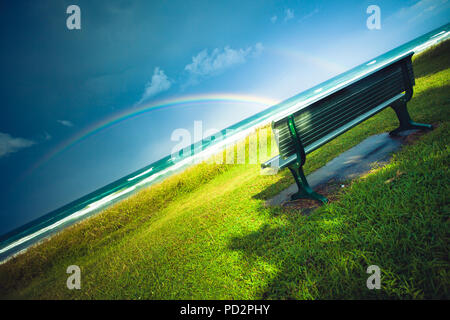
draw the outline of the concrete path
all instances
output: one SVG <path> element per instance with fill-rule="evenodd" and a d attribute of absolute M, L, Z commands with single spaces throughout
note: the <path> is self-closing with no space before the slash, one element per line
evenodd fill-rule
<path fill-rule="evenodd" d="M 316 171 L 307 176 L 307 180 L 313 189 L 332 180 L 335 181 L 344 181 L 356 178 L 371 170 L 375 164 L 381 164 L 386 163 L 390 160 L 392 153 L 399 149 L 403 143 L 403 138 L 391 138 L 387 132 L 369 137 L 356 146 L 346 151 L 338 156 Z M 273 206 L 278 206 L 290 201 L 290 196 L 298 191 L 295 183 L 276 196 L 266 201 L 266 205 Z M 400 136 L 403 137 L 411 133 L 413 131 L 406 131 Z"/>

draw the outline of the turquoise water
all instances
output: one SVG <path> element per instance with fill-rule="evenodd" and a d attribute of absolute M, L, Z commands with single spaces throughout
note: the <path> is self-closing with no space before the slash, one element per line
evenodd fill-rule
<path fill-rule="evenodd" d="M 211 139 L 206 139 L 200 143 L 194 144 L 174 159 L 169 155 L 141 169 L 39 218 L 11 232 L 0 237 L 0 262 L 47 237 L 94 214 L 142 189 L 162 180 L 167 177 L 186 168 L 193 163 L 224 148 L 225 146 L 241 139 L 258 127 L 289 114 L 327 95 L 368 74 L 395 59 L 412 51 L 416 53 L 450 37 L 450 24 L 447 24 L 394 49 L 365 63 L 324 82 L 280 103 L 222 130 L 221 134 Z"/>

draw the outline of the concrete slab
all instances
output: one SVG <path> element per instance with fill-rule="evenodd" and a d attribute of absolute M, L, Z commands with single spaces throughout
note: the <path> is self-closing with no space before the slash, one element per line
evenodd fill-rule
<path fill-rule="evenodd" d="M 312 188 L 315 189 L 319 186 L 327 183 L 332 180 L 336 182 L 354 179 L 366 173 L 372 169 L 375 164 L 380 164 L 387 163 L 391 158 L 393 153 L 400 148 L 403 143 L 404 139 L 401 139 L 414 131 L 406 131 L 401 134 L 400 138 L 392 137 L 387 133 L 380 134 L 369 137 L 356 146 L 346 151 L 335 158 L 319 169 L 307 176 L 307 180 Z M 278 206 L 290 201 L 290 196 L 298 191 L 298 189 L 295 183 L 276 196 L 266 201 L 266 205 L 271 206 Z"/>

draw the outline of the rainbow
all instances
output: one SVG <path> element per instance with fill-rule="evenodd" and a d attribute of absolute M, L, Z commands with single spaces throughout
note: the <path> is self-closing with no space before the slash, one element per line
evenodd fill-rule
<path fill-rule="evenodd" d="M 27 175 L 66 150 L 95 134 L 119 123 L 152 111 L 169 108 L 196 104 L 221 103 L 241 103 L 261 105 L 267 107 L 274 105 L 280 102 L 271 98 L 241 94 L 219 93 L 214 93 L 210 94 L 191 95 L 155 101 L 134 106 L 113 114 L 105 118 L 86 127 L 81 131 L 58 144 L 55 148 L 41 158 L 27 171 Z M 308 54 L 304 52 L 295 51 L 290 49 L 276 48 L 266 48 L 274 53 L 274 54 L 306 61 L 321 68 L 333 71 L 338 73 L 346 70 L 345 67 Z"/>
<path fill-rule="evenodd" d="M 117 124 L 139 116 L 146 113 L 168 108 L 192 105 L 219 103 L 236 103 L 255 104 L 268 107 L 280 102 L 266 97 L 237 94 L 217 93 L 215 94 L 193 95 L 169 99 L 161 100 L 134 106 L 120 112 L 116 113 L 90 125 L 60 143 L 48 153 L 41 158 L 29 169 L 25 175 L 27 175 L 58 155 L 84 140 L 108 128 Z"/>

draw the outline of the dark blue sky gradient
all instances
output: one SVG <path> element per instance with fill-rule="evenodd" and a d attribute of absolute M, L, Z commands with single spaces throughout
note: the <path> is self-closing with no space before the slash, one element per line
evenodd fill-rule
<path fill-rule="evenodd" d="M 171 87 L 148 98 L 147 102 L 186 95 L 216 93 L 244 94 L 282 100 L 449 22 L 450 3 L 444 0 L 398 1 L 242 1 L 165 0 L 141 1 L 11 1 L 0 1 L 1 69 L 0 142 L 0 234 L 15 228 L 167 155 L 177 142 L 169 140 L 174 129 L 185 128 L 192 131 L 194 120 L 202 120 L 204 129 L 212 128 L 221 129 L 261 110 L 263 106 L 244 104 L 227 104 L 195 105 L 154 111 L 104 130 L 60 153 L 30 172 L 36 163 L 63 141 L 116 112 L 132 109 L 141 98 L 157 67 L 163 71 L 171 83 Z M 185 69 L 201 51 L 207 49 L 209 54 L 217 47 L 221 53 L 226 46 L 238 52 L 249 50 L 243 59 L 215 71 L 195 78 Z M 67 30 L 66 25 L 66 7 L 76 3 L 81 9 L 81 30 Z M 381 9 L 381 30 L 369 30 L 366 26 L 366 7 L 376 3 Z M 20 138 L 33 144 L 2 154 L 9 146 L 8 139 Z M 69 121 L 73 126 L 63 125 L 59 120 Z M 288 20 L 287 10 L 294 16 Z"/>

